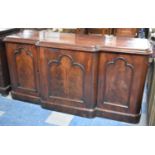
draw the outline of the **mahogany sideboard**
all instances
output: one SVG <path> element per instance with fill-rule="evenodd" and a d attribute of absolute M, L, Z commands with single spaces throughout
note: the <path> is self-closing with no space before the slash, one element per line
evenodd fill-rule
<path fill-rule="evenodd" d="M 8 66 L 6 55 L 5 45 L 3 41 L 4 37 L 8 35 L 13 33 L 17 33 L 20 29 L 15 28 L 9 29 L 11 28 L 6 28 L 4 29 L 0 29 L 0 93 L 3 95 L 7 95 L 10 89 L 10 80 Z"/>
<path fill-rule="evenodd" d="M 134 123 L 138 123 L 141 113 L 141 105 L 144 87 L 148 66 L 148 57 L 152 54 L 149 43 L 146 39 L 119 37 L 114 37 L 110 39 L 100 36 L 91 36 L 79 34 L 55 33 L 47 31 L 39 31 L 41 32 L 27 30 L 13 35 L 8 36 L 3 40 L 6 42 L 7 56 L 9 64 L 9 69 L 11 78 L 12 90 L 11 91 L 13 98 L 23 100 L 39 103 L 42 107 L 54 110 L 87 117 L 105 117 L 117 120 Z"/>

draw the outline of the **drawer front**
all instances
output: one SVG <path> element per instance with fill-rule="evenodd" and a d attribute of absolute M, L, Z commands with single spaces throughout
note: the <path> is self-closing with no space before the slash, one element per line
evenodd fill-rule
<path fill-rule="evenodd" d="M 138 114 L 140 111 L 143 92 L 147 70 L 148 64 L 148 59 L 147 57 L 134 55 L 106 53 L 101 53 L 100 56 L 99 65 L 99 69 L 98 96 L 98 101 L 97 106 L 102 109 L 111 110 L 116 112 L 120 112 L 134 114 Z"/>
<path fill-rule="evenodd" d="M 38 77 L 37 61 L 36 48 L 34 45 L 22 44 L 6 43 L 7 53 L 9 67 L 11 78 L 11 83 L 14 91 L 19 91 L 17 92 L 25 93 L 33 95 L 37 95 L 39 87 L 38 86 Z"/>
<path fill-rule="evenodd" d="M 64 50 L 48 48 L 40 48 L 40 78 L 45 82 L 41 83 L 42 99 L 56 104 L 72 106 L 86 108 L 92 108 L 95 106 L 96 100 L 96 87 L 97 87 L 96 83 L 97 77 L 96 79 L 97 73 L 97 58 L 95 54 L 90 53 L 86 53 L 78 51 Z"/>

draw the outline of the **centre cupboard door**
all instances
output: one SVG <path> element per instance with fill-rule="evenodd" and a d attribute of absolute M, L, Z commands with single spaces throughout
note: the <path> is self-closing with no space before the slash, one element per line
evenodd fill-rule
<path fill-rule="evenodd" d="M 13 96 L 15 95 L 22 96 L 21 99 L 28 100 L 31 98 L 30 101 L 33 101 L 33 98 L 35 101 L 35 98 L 39 96 L 39 83 L 38 76 L 39 78 L 38 72 L 37 61 L 36 48 L 34 45 L 13 43 L 6 43 L 7 53 L 8 60 L 10 73 L 11 78 L 12 92 Z"/>
<path fill-rule="evenodd" d="M 59 111 L 71 113 L 84 116 L 91 117 L 95 114 L 93 108 L 94 108 L 96 103 L 97 79 L 97 61 L 98 57 L 97 57 L 96 53 L 88 53 L 77 51 L 59 49 L 49 48 L 45 48 L 41 47 L 39 55 L 40 63 L 40 79 L 42 79 L 41 86 L 42 102 L 44 107 L 54 109 Z"/>

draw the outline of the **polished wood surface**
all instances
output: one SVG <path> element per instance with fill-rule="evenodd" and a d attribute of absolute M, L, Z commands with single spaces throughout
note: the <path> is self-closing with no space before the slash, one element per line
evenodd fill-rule
<path fill-rule="evenodd" d="M 39 102 L 43 107 L 54 110 L 78 115 L 86 117 L 93 117 L 97 116 L 135 123 L 139 121 L 143 91 L 148 65 L 148 59 L 152 52 L 150 49 L 150 45 L 146 39 L 130 38 L 121 37 L 107 38 L 100 36 L 79 35 L 63 33 L 55 33 L 47 31 L 42 31 L 38 32 L 34 31 L 24 31 L 22 32 L 5 38 L 7 50 L 7 57 L 8 57 L 11 80 L 13 87 L 12 93 L 14 98 L 35 102 Z"/>
<path fill-rule="evenodd" d="M 20 30 L 18 29 L 14 29 L 16 28 L 9 29 L 9 28 L 7 29 L 0 29 L 0 93 L 4 95 L 7 95 L 9 93 L 10 87 L 10 79 L 8 67 L 8 63 L 7 61 L 6 54 L 5 45 L 3 41 L 4 37 L 8 35 L 14 33 L 16 33 Z"/>
<path fill-rule="evenodd" d="M 35 44 L 39 39 L 39 37 L 40 31 L 34 30 L 25 30 L 21 31 L 18 33 L 11 35 L 10 35 L 5 38 L 4 37 L 4 41 L 7 41 L 16 43 L 20 43 Z"/>

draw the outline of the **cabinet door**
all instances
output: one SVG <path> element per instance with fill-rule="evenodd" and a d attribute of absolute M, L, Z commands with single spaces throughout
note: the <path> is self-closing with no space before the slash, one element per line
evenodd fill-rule
<path fill-rule="evenodd" d="M 97 83 L 96 85 L 97 77 L 96 79 L 97 73 L 97 58 L 96 54 L 77 51 L 65 50 L 49 48 L 40 48 L 40 77 L 45 82 L 41 84 L 42 98 L 45 101 L 49 102 L 49 104 L 54 105 L 54 104 L 60 106 L 68 106 L 86 108 L 90 108 L 90 109 L 94 107 L 96 102 L 96 91 Z"/>
<path fill-rule="evenodd" d="M 111 110 L 111 111 L 131 114 L 137 114 L 137 116 L 140 112 L 141 105 L 143 92 L 144 85 L 147 71 L 148 63 L 148 58 L 144 56 L 133 55 L 121 54 L 105 53 L 101 53 L 99 63 L 99 73 L 98 94 L 98 107 L 102 109 Z"/>
<path fill-rule="evenodd" d="M 22 44 L 8 43 L 6 44 L 7 50 L 7 54 L 9 66 L 9 68 L 11 76 L 11 83 L 14 91 L 22 93 L 24 93 L 32 95 L 37 95 L 38 93 L 38 78 L 37 61 L 36 48 L 34 45 Z"/>

